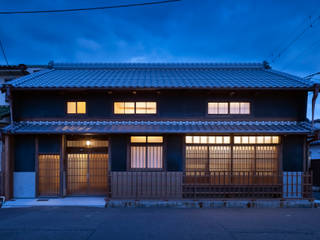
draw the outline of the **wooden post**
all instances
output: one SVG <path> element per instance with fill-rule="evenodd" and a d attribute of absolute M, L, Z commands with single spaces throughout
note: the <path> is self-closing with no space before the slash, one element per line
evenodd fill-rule
<path fill-rule="evenodd" d="M 66 196 L 67 192 L 66 185 L 66 172 L 65 168 L 66 160 L 66 137 L 67 136 L 63 135 L 61 137 L 61 141 L 60 158 L 60 195 L 62 196 Z"/>
<path fill-rule="evenodd" d="M 5 144 L 4 148 L 5 152 L 4 157 L 4 179 L 4 195 L 6 198 L 7 199 L 11 199 L 13 196 L 13 186 L 12 166 L 12 162 L 11 155 L 12 157 L 11 148 L 11 138 L 9 135 L 5 135 L 5 140 L 4 144 Z"/>
<path fill-rule="evenodd" d="M 35 173 L 36 177 L 35 184 L 35 194 L 37 198 L 39 195 L 39 141 L 38 136 L 35 136 Z"/>

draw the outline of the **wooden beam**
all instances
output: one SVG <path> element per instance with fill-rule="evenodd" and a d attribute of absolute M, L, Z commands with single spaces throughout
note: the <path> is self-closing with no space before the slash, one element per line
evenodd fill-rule
<path fill-rule="evenodd" d="M 61 137 L 60 161 L 60 196 L 66 196 L 67 192 L 66 185 L 66 149 L 66 137 L 67 136 L 63 135 Z"/>
<path fill-rule="evenodd" d="M 13 196 L 13 183 L 12 178 L 13 180 L 12 171 L 12 160 L 11 155 L 12 157 L 11 148 L 11 136 L 7 135 L 5 135 L 5 140 L 4 145 L 5 143 L 4 150 L 5 151 L 4 158 L 4 182 L 4 195 L 6 198 L 7 199 L 11 199 Z"/>

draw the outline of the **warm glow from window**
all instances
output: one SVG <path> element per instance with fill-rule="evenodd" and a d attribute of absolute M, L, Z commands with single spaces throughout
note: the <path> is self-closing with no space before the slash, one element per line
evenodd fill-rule
<path fill-rule="evenodd" d="M 67 113 L 70 114 L 86 114 L 86 102 L 82 101 L 80 102 L 67 102 Z"/>
<path fill-rule="evenodd" d="M 186 143 L 189 144 L 229 144 L 230 142 L 230 136 L 186 136 Z"/>
<path fill-rule="evenodd" d="M 162 143 L 163 141 L 163 137 L 161 136 L 148 136 L 147 138 L 147 142 L 150 143 Z"/>
<path fill-rule="evenodd" d="M 157 112 L 157 103 L 155 102 L 114 102 L 114 114 L 156 114 Z"/>
<path fill-rule="evenodd" d="M 234 143 L 237 144 L 279 144 L 279 136 L 235 136 L 234 139 Z"/>
<path fill-rule="evenodd" d="M 70 114 L 75 114 L 76 112 L 76 102 L 67 102 L 67 113 Z"/>
<path fill-rule="evenodd" d="M 161 136 L 131 136 L 131 143 L 147 143 L 145 142 L 152 143 L 163 143 L 163 137 Z"/>
<path fill-rule="evenodd" d="M 131 136 L 131 143 L 146 143 L 147 138 L 145 137 L 147 136 Z"/>
<path fill-rule="evenodd" d="M 86 112 L 86 102 L 77 102 L 77 113 L 80 114 L 85 114 Z"/>
<path fill-rule="evenodd" d="M 209 102 L 208 105 L 208 114 L 250 114 L 250 103 L 248 102 Z"/>

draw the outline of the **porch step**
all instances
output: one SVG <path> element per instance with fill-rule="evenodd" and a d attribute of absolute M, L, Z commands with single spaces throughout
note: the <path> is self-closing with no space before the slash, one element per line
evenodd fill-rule
<path fill-rule="evenodd" d="M 43 199 L 38 200 L 40 199 L 35 198 L 31 199 L 17 199 L 6 201 L 2 206 L 2 208 L 16 208 L 31 207 L 48 206 L 65 207 L 63 206 L 76 207 L 80 207 L 78 206 L 85 207 L 99 207 L 104 208 L 105 206 L 105 198 L 103 197 L 67 197 L 65 198 L 48 198 L 47 201 L 42 201 Z"/>

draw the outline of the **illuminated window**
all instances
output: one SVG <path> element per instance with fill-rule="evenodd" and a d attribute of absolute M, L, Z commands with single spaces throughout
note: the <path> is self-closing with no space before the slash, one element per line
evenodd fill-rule
<path fill-rule="evenodd" d="M 226 102 L 209 102 L 208 105 L 208 114 L 228 114 L 228 103 Z"/>
<path fill-rule="evenodd" d="M 70 114 L 86 114 L 86 102 L 83 101 L 79 102 L 81 101 L 77 102 L 67 102 L 67 113 Z"/>
<path fill-rule="evenodd" d="M 230 136 L 186 136 L 185 141 L 188 144 L 230 144 Z"/>
<path fill-rule="evenodd" d="M 234 136 L 234 143 L 237 144 L 279 144 L 279 136 Z"/>
<path fill-rule="evenodd" d="M 156 114 L 157 112 L 157 103 L 155 102 L 114 102 L 114 114 Z"/>
<path fill-rule="evenodd" d="M 250 114 L 250 103 L 248 102 L 209 102 L 208 105 L 208 114 Z"/>
<path fill-rule="evenodd" d="M 163 145 L 162 147 L 163 140 L 163 136 L 131 136 L 130 159 L 130 167 L 133 169 L 163 169 Z"/>

